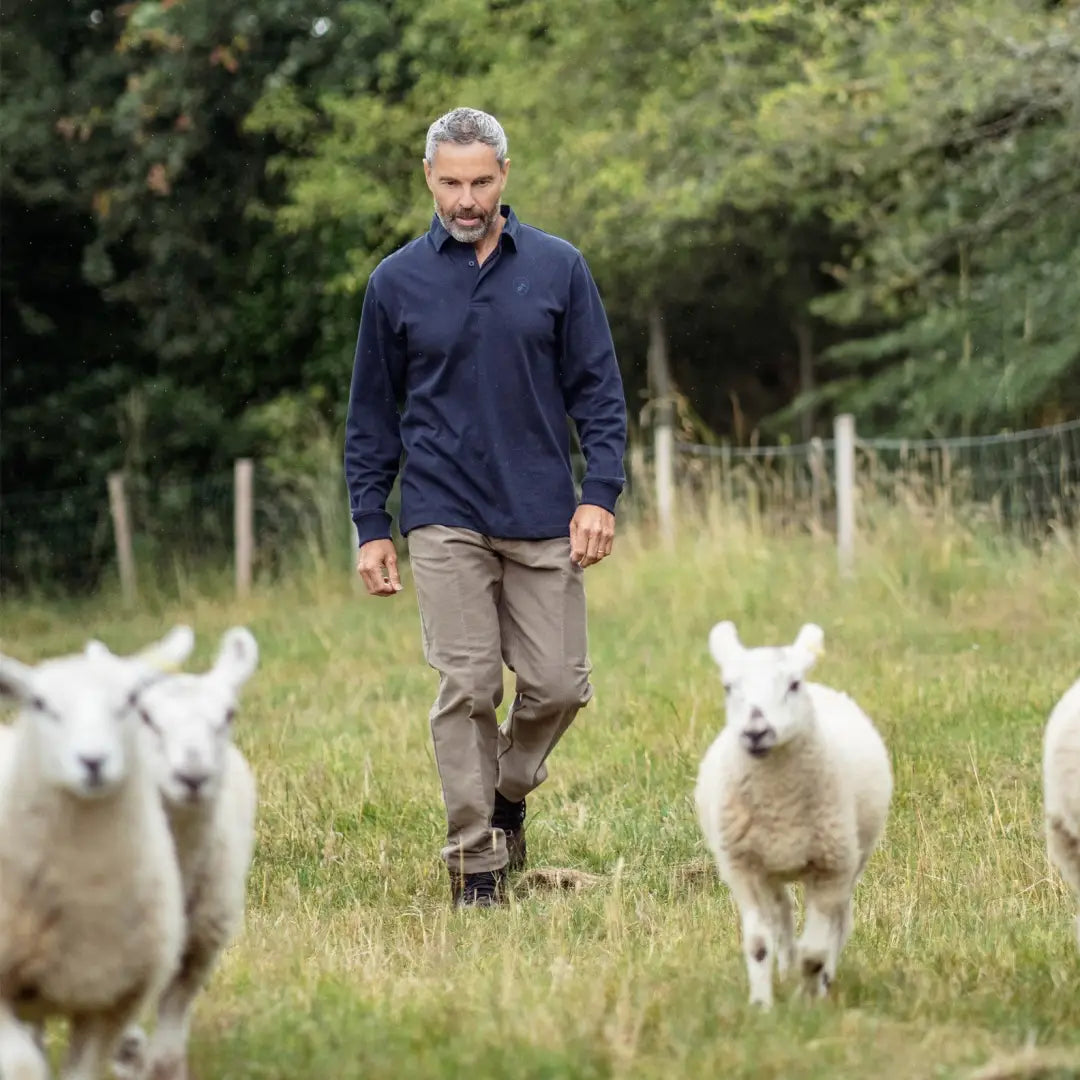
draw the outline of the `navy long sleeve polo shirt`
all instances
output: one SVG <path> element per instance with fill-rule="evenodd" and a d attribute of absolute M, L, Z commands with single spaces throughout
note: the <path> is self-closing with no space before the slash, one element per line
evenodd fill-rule
<path fill-rule="evenodd" d="M 581 253 L 565 241 L 519 222 L 511 209 L 503 205 L 504 224 L 497 247 L 479 267 L 473 247 L 453 239 L 435 216 L 428 232 L 383 260 L 371 275 L 364 298 L 354 364 L 345 437 L 345 472 L 359 543 L 390 536 L 390 519 L 385 507 L 404 452 L 401 480 L 401 532 L 432 524 L 461 527 L 505 539 L 544 539 L 567 535 L 577 503 L 571 467 L 568 415 L 574 420 L 586 461 L 581 501 L 613 510 L 624 483 L 623 460 L 626 437 L 626 404 L 609 326 L 594 280 Z"/>

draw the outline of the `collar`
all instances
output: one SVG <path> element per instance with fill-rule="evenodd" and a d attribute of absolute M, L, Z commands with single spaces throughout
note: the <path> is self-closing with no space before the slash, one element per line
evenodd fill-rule
<path fill-rule="evenodd" d="M 504 222 L 500 239 L 507 237 L 516 251 L 519 240 L 520 223 L 512 208 L 507 204 L 501 204 L 500 212 Z M 441 252 L 446 242 L 453 239 L 452 238 L 436 214 L 433 215 L 428 234 L 436 250 Z"/>

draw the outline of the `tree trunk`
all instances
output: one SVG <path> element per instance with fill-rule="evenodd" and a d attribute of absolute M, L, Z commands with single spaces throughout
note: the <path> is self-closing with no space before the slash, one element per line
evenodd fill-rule
<path fill-rule="evenodd" d="M 815 389 L 815 360 L 813 346 L 813 329 L 810 320 L 805 314 L 801 314 L 796 319 L 793 327 L 798 349 L 799 393 L 804 396 Z M 803 441 L 808 442 L 813 435 L 816 420 L 815 411 L 812 407 L 804 410 L 801 415 L 801 432 Z"/>

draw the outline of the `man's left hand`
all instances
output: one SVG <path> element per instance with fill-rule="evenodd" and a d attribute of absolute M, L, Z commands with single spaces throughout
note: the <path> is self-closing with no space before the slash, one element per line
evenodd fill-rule
<path fill-rule="evenodd" d="M 601 507 L 589 504 L 581 504 L 577 509 L 570 524 L 571 562 L 583 569 L 599 562 L 611 554 L 615 530 L 615 518 L 612 513 Z"/>

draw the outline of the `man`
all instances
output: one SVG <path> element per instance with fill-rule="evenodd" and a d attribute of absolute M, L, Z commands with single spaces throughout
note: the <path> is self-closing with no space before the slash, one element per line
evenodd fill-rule
<path fill-rule="evenodd" d="M 461 107 L 437 119 L 428 130 L 423 166 L 436 209 L 429 231 L 382 261 L 369 280 L 362 309 L 345 436 L 345 470 L 359 543 L 358 571 L 370 595 L 389 598 L 402 589 L 386 506 L 403 451 L 400 531 L 406 536 L 417 595 L 426 660 L 442 677 L 430 721 L 448 821 L 446 859 L 453 899 L 458 906 L 489 906 L 504 898 L 507 872 L 525 865 L 525 797 L 546 778 L 546 758 L 591 695 L 582 571 L 612 553 L 615 504 L 624 483 L 625 399 L 607 319 L 585 259 L 572 245 L 518 221 L 501 197 L 509 171 L 506 135 L 492 115 Z M 576 424 L 587 466 L 578 506 L 571 471 L 567 414 Z M 516 676 L 515 696 L 501 729 L 495 714 L 503 696 L 503 662 Z"/>

